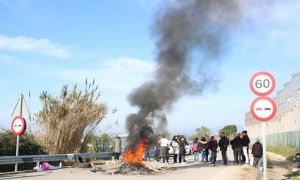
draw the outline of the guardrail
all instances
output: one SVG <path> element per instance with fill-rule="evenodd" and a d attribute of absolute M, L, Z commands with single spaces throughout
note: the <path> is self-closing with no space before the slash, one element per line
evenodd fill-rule
<path fill-rule="evenodd" d="M 33 155 L 13 156 L 0 156 L 0 165 L 12 164 L 19 163 L 31 163 L 35 162 L 38 164 L 39 162 L 43 162 L 48 161 L 46 162 L 55 161 L 60 161 L 77 159 L 78 157 L 87 158 L 96 158 L 107 157 L 111 157 L 115 155 L 115 153 L 109 152 L 103 152 L 101 153 L 85 153 L 65 154 L 60 154 L 40 155 Z"/>

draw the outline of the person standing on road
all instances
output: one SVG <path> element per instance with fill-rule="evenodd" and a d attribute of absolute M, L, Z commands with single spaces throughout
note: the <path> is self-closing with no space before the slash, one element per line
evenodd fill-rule
<path fill-rule="evenodd" d="M 254 159 L 253 162 L 253 166 L 255 166 L 255 168 L 258 164 L 260 168 L 261 164 L 261 159 L 263 155 L 263 149 L 262 144 L 261 144 L 259 139 L 257 137 L 256 142 L 257 143 L 253 144 L 252 149 L 252 154 Z"/>
<path fill-rule="evenodd" d="M 198 162 L 199 152 L 199 145 L 198 138 L 196 137 L 193 142 L 192 151 L 193 149 L 194 157 L 194 162 Z"/>
<path fill-rule="evenodd" d="M 242 137 L 243 145 L 242 150 L 243 148 L 243 154 L 245 158 L 245 164 L 249 164 L 249 152 L 248 154 L 249 150 L 248 151 L 249 147 L 250 140 L 247 134 L 247 131 L 246 130 L 242 132 Z"/>
<path fill-rule="evenodd" d="M 206 152 L 207 146 L 207 142 L 205 137 L 202 137 L 199 143 L 199 150 L 201 154 L 202 158 L 201 162 L 206 162 L 207 160 Z"/>
<path fill-rule="evenodd" d="M 119 163 L 119 159 L 121 152 L 121 141 L 120 136 L 117 135 L 115 140 L 114 141 L 113 147 L 113 151 L 115 154 L 115 162 L 118 163 Z"/>
<path fill-rule="evenodd" d="M 151 147 L 148 147 L 145 151 L 143 160 L 146 161 L 150 161 L 150 155 Z"/>
<path fill-rule="evenodd" d="M 177 157 L 179 153 L 179 147 L 178 140 L 178 136 L 174 136 L 172 140 L 172 141 L 171 145 L 173 149 L 174 159 L 174 163 L 177 163 Z"/>
<path fill-rule="evenodd" d="M 230 143 L 232 146 L 232 147 L 234 154 L 234 165 L 242 164 L 241 163 L 241 159 L 242 143 L 242 139 L 240 137 L 240 133 L 236 133 L 236 137 L 232 140 L 231 139 Z"/>
<path fill-rule="evenodd" d="M 160 155 L 159 144 L 156 142 L 154 146 L 154 158 L 158 163 L 160 159 Z M 159 141 L 159 138 L 158 139 Z"/>
<path fill-rule="evenodd" d="M 162 157 L 163 161 L 163 163 L 169 163 L 168 160 L 169 159 L 168 156 L 168 151 L 169 147 L 170 143 L 169 145 L 169 140 L 165 138 L 165 137 L 163 134 L 161 140 L 160 138 L 158 142 L 160 149 L 160 156 Z"/>
<path fill-rule="evenodd" d="M 185 143 L 186 145 L 185 139 L 183 136 L 180 140 L 179 144 L 179 148 L 181 159 L 181 163 L 184 164 L 185 164 L 186 160 L 185 159 L 185 152 L 186 154 Z"/>
<path fill-rule="evenodd" d="M 209 149 L 208 145 L 209 146 L 211 140 L 211 136 L 209 136 L 207 142 L 207 149 L 206 153 L 207 151 L 208 162 L 212 163 L 211 162 L 212 151 Z"/>
<path fill-rule="evenodd" d="M 211 154 L 211 162 L 213 166 L 215 165 L 217 156 L 217 151 L 218 145 L 217 141 L 216 141 L 214 136 L 211 136 L 211 139 L 208 143 L 208 149 L 210 150 Z"/>
<path fill-rule="evenodd" d="M 226 137 L 224 132 L 222 132 L 221 135 L 221 139 L 219 141 L 218 145 L 220 148 L 222 156 L 223 161 L 223 165 L 227 165 L 227 160 L 228 162 L 227 155 L 227 146 L 229 145 L 229 141 L 227 137 Z"/>

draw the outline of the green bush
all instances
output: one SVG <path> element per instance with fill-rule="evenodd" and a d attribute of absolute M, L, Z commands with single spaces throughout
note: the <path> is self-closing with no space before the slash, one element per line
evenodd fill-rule
<path fill-rule="evenodd" d="M 20 136 L 19 145 L 19 155 L 33 155 L 46 154 L 42 149 L 42 148 L 37 142 L 32 134 L 26 132 Z M 15 156 L 16 154 L 16 138 L 10 130 L 2 130 L 4 129 L 0 130 L 0 156 Z M 32 169 L 35 165 L 35 163 L 30 163 L 26 164 L 19 164 L 18 169 L 21 170 L 25 170 Z M 0 165 L 0 172 L 2 172 L 13 171 L 15 165 Z"/>
<path fill-rule="evenodd" d="M 110 152 L 112 151 L 112 147 L 113 141 L 109 136 L 109 135 L 105 133 L 99 136 L 93 136 L 91 140 L 91 143 L 89 151 L 92 152 Z"/>

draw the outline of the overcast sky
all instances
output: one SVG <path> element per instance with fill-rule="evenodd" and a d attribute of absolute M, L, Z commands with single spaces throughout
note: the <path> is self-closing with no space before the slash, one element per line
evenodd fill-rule
<path fill-rule="evenodd" d="M 117 113 L 104 119 L 99 128 L 101 132 L 114 133 L 125 133 L 124 124 L 127 114 L 137 111 L 127 103 L 127 95 L 135 88 L 152 77 L 152 73 L 155 66 L 155 40 L 151 31 L 151 27 L 155 14 L 159 10 L 161 1 L 139 0 L 109 0 L 71 1 L 49 0 L 40 1 L 36 0 L 0 0 L 0 80 L 1 84 L 0 103 L 0 126 L 8 128 L 13 120 L 10 116 L 21 92 L 25 95 L 26 101 L 30 106 L 33 114 L 38 112 L 42 108 L 38 97 L 44 89 L 54 95 L 58 95 L 62 86 L 66 84 L 72 85 L 76 83 L 82 88 L 86 77 L 90 80 L 95 78 L 100 87 L 103 101 L 111 108 L 117 108 Z M 256 96 L 250 91 L 249 80 L 254 73 L 260 71 L 267 71 L 273 74 L 277 82 L 277 87 L 271 96 L 275 96 L 277 91 L 283 88 L 283 84 L 290 80 L 292 74 L 300 72 L 300 23 L 299 19 L 300 1 L 294 0 L 281 1 L 277 0 L 272 1 L 264 0 L 259 2 L 253 1 L 244 5 L 245 10 L 251 8 L 247 15 L 248 19 L 241 28 L 236 30 L 235 34 L 229 43 L 228 51 L 221 57 L 223 62 L 217 70 L 215 75 L 219 81 L 214 87 L 207 89 L 202 96 L 184 96 L 176 103 L 171 111 L 167 113 L 169 131 L 173 133 L 193 133 L 197 127 L 206 126 L 215 130 L 228 124 L 235 124 L 243 128 L 245 112 L 249 111 L 251 102 Z M 116 126 L 110 126 L 115 120 L 119 122 Z M 30 104 L 28 97 L 29 90 L 31 94 Z M 174 3 L 172 0 L 163 2 Z"/>

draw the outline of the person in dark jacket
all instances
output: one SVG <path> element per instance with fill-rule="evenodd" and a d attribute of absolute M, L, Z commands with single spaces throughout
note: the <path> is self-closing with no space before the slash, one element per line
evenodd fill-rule
<path fill-rule="evenodd" d="M 241 164 L 241 157 L 242 143 L 242 139 L 240 137 L 240 133 L 237 133 L 234 139 L 230 141 L 230 143 L 232 146 L 232 147 L 234 154 L 234 165 Z"/>
<path fill-rule="evenodd" d="M 227 146 L 229 145 L 229 141 L 227 137 L 226 137 L 224 132 L 221 133 L 221 138 L 218 143 L 218 145 L 220 148 L 222 156 L 223 161 L 223 165 L 227 165 Z"/>
<path fill-rule="evenodd" d="M 207 164 L 209 162 L 211 162 L 211 153 L 209 151 L 208 146 L 208 142 L 209 142 L 211 137 L 209 136 L 205 139 L 207 139 L 207 145 L 205 151 L 206 156 L 206 160 Z"/>
<path fill-rule="evenodd" d="M 246 130 L 242 132 L 242 137 L 241 135 L 243 143 L 242 152 L 243 152 L 242 161 L 246 162 L 245 163 L 245 164 L 249 164 L 249 146 L 250 140 L 247 134 L 247 131 Z"/>
<path fill-rule="evenodd" d="M 263 155 L 263 149 L 262 144 L 261 144 L 259 139 L 257 139 L 255 144 L 253 144 L 252 149 L 252 154 L 254 159 L 253 164 L 253 166 L 257 166 L 259 163 L 259 167 L 260 167 L 261 161 L 261 159 Z"/>
<path fill-rule="evenodd" d="M 208 143 L 208 148 L 211 152 L 211 162 L 214 167 L 216 161 L 217 155 L 217 151 L 218 145 L 217 141 L 216 141 L 214 136 L 211 136 L 211 139 Z"/>
<path fill-rule="evenodd" d="M 185 146 L 186 142 L 184 137 L 183 136 L 180 140 L 179 145 L 179 149 L 181 160 L 180 160 L 182 164 L 185 164 L 186 160 L 185 159 L 185 155 L 186 151 Z"/>
<path fill-rule="evenodd" d="M 210 162 L 211 164 L 211 160 L 212 152 L 208 147 L 209 144 L 211 140 L 211 136 L 208 136 L 207 139 L 207 145 L 206 152 L 207 158 L 207 162 Z"/>
<path fill-rule="evenodd" d="M 199 143 L 199 150 L 201 154 L 202 158 L 201 162 L 207 162 L 208 160 L 208 156 L 206 154 L 207 145 L 207 141 L 205 137 L 202 137 Z"/>

